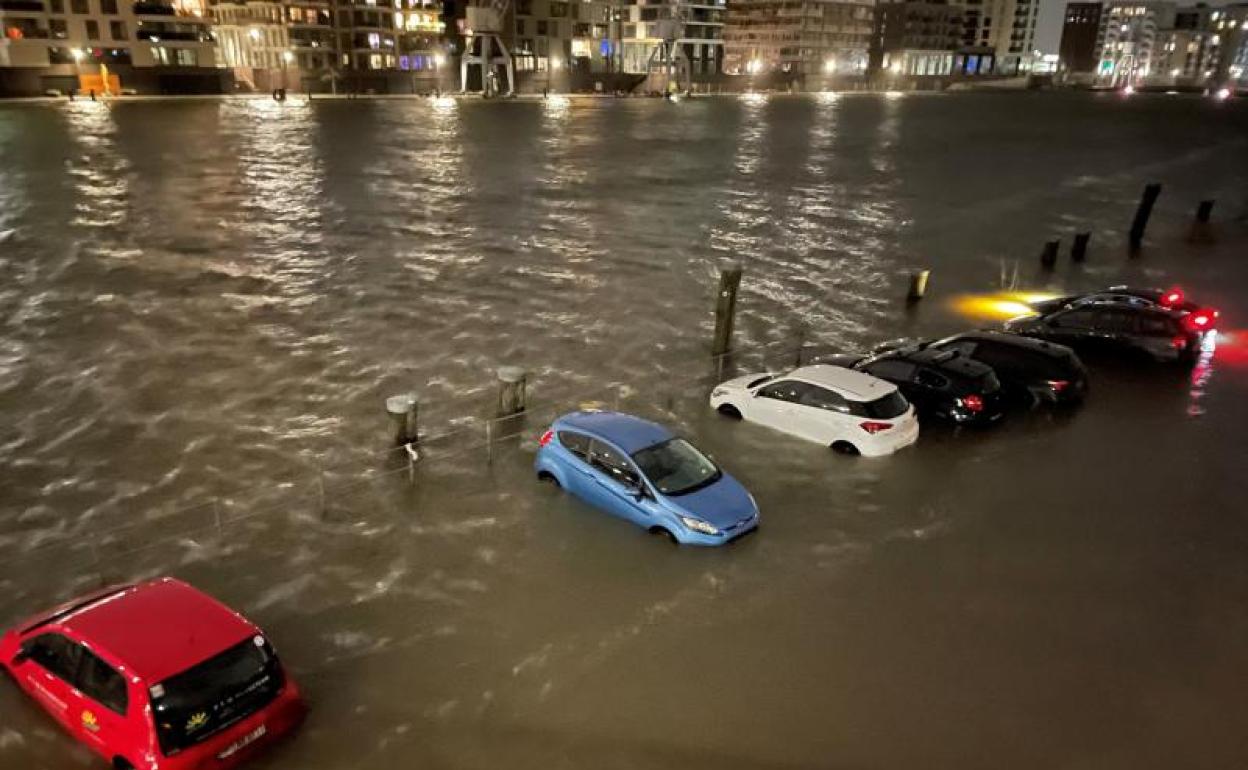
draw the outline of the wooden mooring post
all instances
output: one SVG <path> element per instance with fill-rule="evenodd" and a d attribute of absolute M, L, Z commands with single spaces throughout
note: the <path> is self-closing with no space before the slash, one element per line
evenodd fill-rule
<path fill-rule="evenodd" d="M 397 447 L 418 441 L 418 402 L 416 394 L 410 392 L 386 398 L 386 410 L 391 418 L 394 425 L 394 442 Z"/>
<path fill-rule="evenodd" d="M 721 358 L 730 351 L 735 319 L 736 300 L 743 272 L 740 266 L 734 265 L 721 270 L 715 311 L 716 319 L 712 350 L 712 357 Z"/>
<path fill-rule="evenodd" d="M 1129 232 L 1129 247 L 1132 252 L 1138 252 L 1141 247 L 1146 227 L 1155 203 L 1160 194 L 1162 187 L 1160 183 L 1147 184 L 1144 190 Z"/>

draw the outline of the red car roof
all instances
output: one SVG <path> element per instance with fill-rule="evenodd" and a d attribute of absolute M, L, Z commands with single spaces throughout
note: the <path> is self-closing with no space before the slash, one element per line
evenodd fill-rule
<path fill-rule="evenodd" d="M 121 589 L 61 618 L 58 623 L 80 636 L 84 641 L 111 654 L 129 669 L 129 674 L 141 677 L 151 686 L 208 659 L 258 632 L 252 624 L 216 600 L 180 581 L 170 578 L 163 578 Z"/>

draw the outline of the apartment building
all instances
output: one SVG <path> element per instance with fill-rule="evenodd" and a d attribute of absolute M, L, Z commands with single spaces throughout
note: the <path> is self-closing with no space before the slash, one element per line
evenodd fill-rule
<path fill-rule="evenodd" d="M 724 71 L 733 74 L 757 74 L 767 72 L 782 72 L 803 76 L 803 81 L 818 76 L 862 75 L 866 70 L 873 25 L 874 0 L 735 0 L 728 5 L 724 30 Z"/>
<path fill-rule="evenodd" d="M 610 72 L 614 68 L 612 32 L 616 20 L 612 3 L 593 0 L 582 2 L 563 0 L 517 0 L 514 9 L 515 33 L 512 53 L 517 73 L 542 72 L 543 82 L 557 88 L 567 88 L 566 80 L 573 74 Z"/>
<path fill-rule="evenodd" d="M 687 63 L 689 78 L 694 81 L 711 79 L 722 71 L 724 54 L 723 35 L 726 13 L 726 0 L 637 0 L 620 8 L 619 57 L 621 71 L 632 73 L 649 73 L 657 57 L 662 51 L 661 45 L 670 41 L 678 47 L 678 57 Z"/>
<path fill-rule="evenodd" d="M 50 90 L 113 93 L 128 91 L 176 93 L 214 93 L 229 89 L 228 74 L 218 67 L 217 50 L 205 10 L 199 3 L 159 0 L 0 0 L 0 95 L 40 94 Z"/>
<path fill-rule="evenodd" d="M 964 15 L 963 6 L 936 0 L 912 0 L 908 2 L 881 3 L 874 8 L 875 30 L 869 53 L 869 70 L 874 78 L 891 83 L 920 77 L 947 76 L 956 74 L 955 59 L 962 46 Z"/>
<path fill-rule="evenodd" d="M 1059 49 L 1059 71 L 1073 73 L 1094 73 L 1099 60 L 1098 38 L 1100 31 L 1103 5 L 1099 2 L 1071 2 L 1066 5 Z"/>
<path fill-rule="evenodd" d="M 967 48 L 992 48 L 995 59 L 995 67 L 998 74 L 1014 75 L 1029 71 L 1036 62 L 1035 35 L 1040 0 L 964 0 L 965 12 L 962 43 Z"/>

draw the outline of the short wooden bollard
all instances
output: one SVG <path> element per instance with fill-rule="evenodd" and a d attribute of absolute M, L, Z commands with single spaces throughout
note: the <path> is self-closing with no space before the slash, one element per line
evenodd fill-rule
<path fill-rule="evenodd" d="M 931 270 L 927 269 L 911 272 L 909 286 L 906 299 L 910 303 L 915 303 L 923 299 L 925 295 Z"/>
<path fill-rule="evenodd" d="M 1162 187 L 1158 182 L 1146 185 L 1129 232 L 1129 246 L 1132 251 L 1138 251 L 1141 247 L 1146 227 L 1155 203 L 1160 194 Z"/>
<path fill-rule="evenodd" d="M 1043 267 L 1050 269 L 1056 265 L 1060 244 L 1060 240 L 1051 240 L 1046 242 L 1042 251 L 1040 260 Z"/>
<path fill-rule="evenodd" d="M 523 368 L 514 366 L 504 366 L 497 369 L 498 387 L 497 417 L 509 417 L 525 411 L 527 404 L 527 374 Z"/>
<path fill-rule="evenodd" d="M 721 270 L 715 311 L 716 319 L 712 350 L 712 355 L 717 357 L 725 355 L 731 348 L 731 340 L 734 328 L 736 300 L 743 272 L 742 268 L 735 265 Z"/>
<path fill-rule="evenodd" d="M 408 393 L 389 397 L 386 401 L 386 409 L 395 426 L 395 445 L 400 446 L 416 442 L 418 438 L 418 402 L 415 393 Z"/>
<path fill-rule="evenodd" d="M 1071 252 L 1071 259 L 1075 262 L 1085 262 L 1087 250 L 1091 235 L 1089 231 L 1075 234 Z"/>
<path fill-rule="evenodd" d="M 1189 231 L 1188 240 L 1192 242 L 1212 242 L 1212 226 L 1210 222 L 1214 204 L 1214 200 L 1201 200 L 1198 206 L 1194 220 Z"/>

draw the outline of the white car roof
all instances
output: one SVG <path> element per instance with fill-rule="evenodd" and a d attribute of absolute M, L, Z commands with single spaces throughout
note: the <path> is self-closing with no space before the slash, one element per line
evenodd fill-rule
<path fill-rule="evenodd" d="M 866 373 L 842 367 L 824 364 L 818 364 L 799 368 L 777 379 L 788 378 L 798 379 L 813 384 L 832 389 L 843 395 L 859 401 L 870 401 L 884 396 L 896 390 L 896 385 Z"/>

